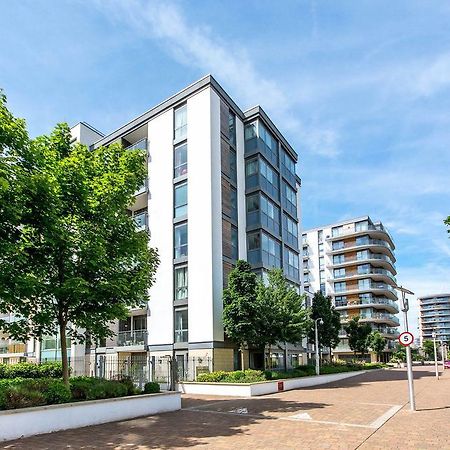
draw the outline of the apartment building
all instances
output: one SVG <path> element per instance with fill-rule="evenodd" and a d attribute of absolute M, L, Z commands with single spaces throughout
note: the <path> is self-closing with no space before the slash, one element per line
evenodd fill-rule
<path fill-rule="evenodd" d="M 440 294 L 424 296 L 418 298 L 419 306 L 419 319 L 420 341 L 420 345 L 423 345 L 423 341 L 432 339 L 433 332 L 436 332 L 436 339 L 445 343 L 450 344 L 450 293 L 445 294 Z"/>
<path fill-rule="evenodd" d="M 282 268 L 288 280 L 300 289 L 301 277 L 299 270 L 299 201 L 300 180 L 296 173 L 297 154 L 259 105 L 243 112 L 212 76 L 206 76 L 108 135 L 104 136 L 83 122 L 73 129 L 73 139 L 95 147 L 120 142 L 125 148 L 141 148 L 147 152 L 148 177 L 140 190 L 130 211 L 139 230 L 147 230 L 150 236 L 150 245 L 158 249 L 160 260 L 155 283 L 149 293 L 150 299 L 147 308 L 130 311 L 129 319 L 116 322 L 113 327 L 116 336 L 95 349 L 96 355 L 138 358 L 150 355 L 153 361 L 171 355 L 181 368 L 192 357 L 213 361 L 213 370 L 237 368 L 240 360 L 237 350 L 225 337 L 222 320 L 222 294 L 228 275 L 237 259 L 248 260 L 256 272 L 263 277 L 271 267 Z M 261 366 L 263 355 L 252 352 L 245 355 L 246 365 Z M 298 361 L 303 348 L 291 347 L 286 351 L 290 362 Z"/>
<path fill-rule="evenodd" d="M 390 234 L 381 222 L 373 222 L 369 215 L 305 231 L 302 235 L 302 267 L 305 290 L 312 292 L 320 291 L 324 294 L 331 296 L 336 309 L 340 312 L 342 325 L 355 316 L 359 316 L 361 321 L 370 324 L 373 330 L 378 330 L 388 341 L 383 358 L 388 358 L 389 351 L 394 347 L 398 332 L 399 321 L 396 315 L 399 311 L 396 291 L 394 242 Z M 344 327 L 340 332 L 341 343 L 334 350 L 334 357 L 342 359 L 353 357 L 353 353 L 348 346 L 348 341 Z"/>

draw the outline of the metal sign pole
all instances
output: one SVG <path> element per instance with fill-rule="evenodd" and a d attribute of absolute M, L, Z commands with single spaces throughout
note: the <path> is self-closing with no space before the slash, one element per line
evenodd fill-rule
<path fill-rule="evenodd" d="M 436 334 L 437 333 L 433 332 L 432 337 L 433 337 L 434 351 L 435 373 L 436 377 L 439 381 L 439 373 L 438 366 L 437 353 L 436 338 Z"/>

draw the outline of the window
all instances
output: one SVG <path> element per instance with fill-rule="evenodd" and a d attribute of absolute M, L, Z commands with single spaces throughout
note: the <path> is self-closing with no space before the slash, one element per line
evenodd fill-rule
<path fill-rule="evenodd" d="M 188 342 L 188 312 L 187 307 L 183 309 L 175 309 L 175 342 L 178 343 L 184 342 Z"/>
<path fill-rule="evenodd" d="M 230 110 L 229 112 L 228 118 L 229 138 L 230 142 L 235 148 L 236 146 L 236 117 Z"/>
<path fill-rule="evenodd" d="M 325 272 L 324 270 L 320 270 L 320 281 L 321 283 L 325 282 Z"/>
<path fill-rule="evenodd" d="M 146 209 L 142 209 L 135 212 L 134 211 L 133 217 L 136 227 L 137 231 L 141 231 L 146 229 L 147 223 L 147 211 Z"/>
<path fill-rule="evenodd" d="M 180 225 L 176 225 L 174 229 L 175 231 L 175 235 L 174 250 L 175 258 L 188 257 L 188 232 L 187 223 L 185 223 Z"/>
<path fill-rule="evenodd" d="M 175 186 L 174 213 L 174 217 L 176 218 L 185 216 L 187 213 L 187 183 L 183 183 Z"/>
<path fill-rule="evenodd" d="M 326 288 L 325 283 L 321 283 L 323 284 L 320 284 L 320 292 L 324 295 L 326 295 Z"/>
<path fill-rule="evenodd" d="M 236 189 L 232 186 L 230 186 L 230 198 L 231 214 L 231 218 L 235 220 L 236 221 L 238 220 L 237 201 L 237 193 Z"/>
<path fill-rule="evenodd" d="M 319 230 L 318 233 L 318 243 L 322 243 L 323 241 L 323 230 Z"/>
<path fill-rule="evenodd" d="M 286 237 L 286 241 L 291 245 L 297 247 L 298 243 L 298 230 L 297 223 L 288 216 L 284 214 L 283 215 L 284 225 L 284 229 Z"/>
<path fill-rule="evenodd" d="M 346 291 L 346 282 L 337 282 L 335 283 L 334 284 L 334 288 L 335 292 L 341 292 Z"/>
<path fill-rule="evenodd" d="M 187 143 L 182 144 L 182 145 L 175 147 L 174 154 L 174 178 L 176 178 L 187 174 L 188 170 L 187 159 Z"/>
<path fill-rule="evenodd" d="M 262 262 L 270 267 L 281 267 L 281 252 L 280 245 L 277 241 L 266 234 L 262 232 Z"/>
<path fill-rule="evenodd" d="M 370 288 L 370 283 L 371 285 L 370 279 L 363 279 L 358 281 L 358 288 L 361 289 L 365 289 Z"/>
<path fill-rule="evenodd" d="M 322 255 L 324 251 L 324 245 L 323 243 L 319 243 L 318 245 L 318 249 L 319 255 Z"/>
<path fill-rule="evenodd" d="M 283 183 L 283 195 L 285 206 L 287 210 L 291 215 L 296 216 L 296 191 L 290 187 L 290 186 L 285 183 Z"/>
<path fill-rule="evenodd" d="M 277 199 L 279 198 L 279 176 L 265 161 L 261 159 L 259 166 L 261 176 L 260 181 L 261 187 L 266 190 L 268 194 Z"/>
<path fill-rule="evenodd" d="M 277 164 L 278 162 L 278 143 L 272 134 L 265 126 L 261 121 L 258 121 L 259 127 L 259 137 L 264 144 L 264 153 L 272 163 Z"/>
<path fill-rule="evenodd" d="M 254 194 L 247 197 L 247 213 L 256 212 L 254 211 L 259 211 L 259 199 L 260 195 L 258 194 Z"/>
<path fill-rule="evenodd" d="M 295 183 L 295 162 L 289 155 L 285 149 L 282 149 L 281 154 L 281 166 L 283 174 L 291 183 Z"/>
<path fill-rule="evenodd" d="M 335 299 L 335 306 L 337 307 L 342 306 L 346 306 L 347 304 L 347 297 L 345 296 L 336 296 Z"/>
<path fill-rule="evenodd" d="M 136 316 L 133 316 L 133 331 L 139 331 L 146 330 L 147 328 L 147 316 L 145 315 L 140 315 Z"/>
<path fill-rule="evenodd" d="M 237 181 L 236 153 L 233 149 L 229 148 L 229 157 L 230 175 L 230 179 L 236 183 Z"/>
<path fill-rule="evenodd" d="M 367 236 L 356 237 L 356 246 L 365 245 L 369 244 L 369 237 Z"/>
<path fill-rule="evenodd" d="M 340 278 L 345 277 L 346 272 L 345 269 L 346 268 L 341 268 L 337 269 L 334 269 L 333 274 L 334 274 L 334 278 Z"/>
<path fill-rule="evenodd" d="M 257 135 L 257 122 L 255 121 L 245 126 L 245 140 L 247 141 L 256 137 Z"/>
<path fill-rule="evenodd" d="M 334 255 L 333 258 L 333 264 L 337 264 L 344 263 L 345 261 L 345 255 Z"/>
<path fill-rule="evenodd" d="M 232 259 L 238 260 L 238 231 L 237 227 L 233 226 L 231 228 L 231 235 Z"/>
<path fill-rule="evenodd" d="M 361 264 L 363 265 L 358 265 L 357 270 L 358 274 L 366 274 L 370 273 L 371 266 L 369 265 L 371 264 Z"/>
<path fill-rule="evenodd" d="M 280 226 L 279 222 L 280 218 L 280 211 L 278 207 L 274 203 L 264 196 L 262 195 L 260 200 L 261 208 L 261 224 L 269 229 L 273 231 L 278 235 L 280 231 Z"/>
<path fill-rule="evenodd" d="M 253 233 L 248 235 L 248 250 L 251 250 L 249 251 L 260 249 L 260 237 L 259 233 Z"/>
<path fill-rule="evenodd" d="M 246 176 L 248 177 L 254 175 L 258 173 L 258 160 L 256 159 L 249 161 L 246 164 Z"/>
<path fill-rule="evenodd" d="M 309 264 L 308 260 L 304 260 L 303 263 L 303 269 L 309 269 Z"/>
<path fill-rule="evenodd" d="M 357 222 L 355 225 L 355 231 L 364 231 L 368 229 L 368 221 L 363 221 L 361 222 Z"/>
<path fill-rule="evenodd" d="M 369 252 L 366 250 L 362 250 L 364 251 L 358 251 L 356 255 L 356 259 L 358 260 L 362 260 L 369 259 Z"/>
<path fill-rule="evenodd" d="M 333 227 L 332 230 L 332 237 L 337 237 L 342 235 L 343 233 L 343 226 L 338 226 L 340 227 Z"/>
<path fill-rule="evenodd" d="M 174 274 L 175 280 L 175 300 L 184 300 L 188 298 L 188 270 L 187 266 L 182 266 L 180 267 L 175 267 Z"/>
<path fill-rule="evenodd" d="M 332 243 L 332 249 L 335 250 L 343 249 L 344 247 L 344 241 L 337 241 Z"/>
<path fill-rule="evenodd" d="M 179 140 L 187 138 L 187 109 L 186 105 L 185 105 L 175 110 L 175 123 L 174 136 L 175 140 Z"/>
<path fill-rule="evenodd" d="M 319 268 L 320 270 L 324 269 L 325 265 L 324 261 L 324 257 L 322 256 L 320 257 L 319 258 Z"/>
<path fill-rule="evenodd" d="M 284 264 L 284 268 L 285 274 L 295 279 L 299 279 L 299 271 L 298 273 L 299 266 L 299 262 L 297 253 L 295 253 L 286 247 L 284 256 L 285 258 Z"/>

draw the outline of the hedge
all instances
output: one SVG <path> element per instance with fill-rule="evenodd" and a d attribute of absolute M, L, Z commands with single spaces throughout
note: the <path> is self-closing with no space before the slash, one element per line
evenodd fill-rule
<path fill-rule="evenodd" d="M 235 371 L 229 372 L 223 371 L 219 371 L 208 373 L 204 373 L 197 376 L 197 382 L 211 382 L 234 383 L 251 383 L 272 380 L 311 376 L 315 376 L 315 367 L 311 365 L 303 365 L 288 371 L 272 371 L 268 370 L 264 371 L 253 370 Z M 386 367 L 384 364 L 374 363 L 334 363 L 320 366 L 320 374 L 329 374 L 380 368 Z"/>
<path fill-rule="evenodd" d="M 25 362 L 14 364 L 0 364 L 0 379 L 29 378 L 62 378 L 62 363 L 57 361 L 52 362 L 48 362 L 40 364 Z"/>

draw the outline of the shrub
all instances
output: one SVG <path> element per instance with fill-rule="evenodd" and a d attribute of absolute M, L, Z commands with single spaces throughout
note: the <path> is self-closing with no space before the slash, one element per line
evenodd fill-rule
<path fill-rule="evenodd" d="M 70 388 L 73 400 L 91 400 L 118 397 L 120 397 L 128 395 L 129 389 L 129 383 L 118 380 L 107 380 L 98 378 L 84 377 L 77 377 L 70 379 Z"/>
<path fill-rule="evenodd" d="M 40 364 L 25 362 L 14 364 L 0 364 L 0 379 L 11 379 L 19 377 L 24 378 L 62 378 L 62 363 L 57 361 Z"/>
<path fill-rule="evenodd" d="M 229 372 L 221 371 L 215 371 L 217 372 L 205 373 L 199 374 L 197 377 L 197 381 L 202 382 L 221 382 L 226 377 Z"/>
<path fill-rule="evenodd" d="M 47 403 L 44 393 L 30 388 L 30 387 L 25 384 L 19 383 L 21 384 L 11 385 L 6 388 L 3 394 L 4 402 L 4 409 L 10 409 L 23 408 L 44 405 Z"/>
<path fill-rule="evenodd" d="M 72 398 L 70 388 L 66 386 L 62 380 L 47 379 L 49 380 L 45 383 L 43 383 L 44 391 L 44 395 L 48 404 L 58 404 L 63 403 L 70 402 Z"/>
<path fill-rule="evenodd" d="M 249 369 L 242 371 L 234 371 L 232 372 L 220 371 L 208 373 L 204 373 L 197 376 L 197 382 L 214 382 L 237 383 L 249 383 L 261 381 L 265 381 L 266 379 L 263 371 Z"/>
<path fill-rule="evenodd" d="M 140 392 L 139 391 L 135 386 L 131 378 L 129 377 L 123 377 L 119 379 L 120 383 L 122 383 L 127 389 L 127 395 L 131 396 L 136 394 Z"/>
<path fill-rule="evenodd" d="M 155 382 L 147 382 L 144 386 L 144 392 L 145 394 L 158 393 L 160 392 L 160 387 L 159 383 Z"/>

